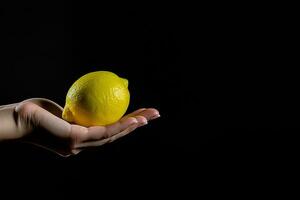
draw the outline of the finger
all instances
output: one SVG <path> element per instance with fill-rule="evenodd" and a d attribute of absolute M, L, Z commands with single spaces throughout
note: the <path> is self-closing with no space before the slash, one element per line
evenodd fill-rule
<path fill-rule="evenodd" d="M 137 110 L 122 117 L 122 120 L 124 117 L 124 119 L 129 117 L 133 117 L 134 116 L 139 115 L 139 113 L 147 109 L 145 108 L 141 108 Z"/>
<path fill-rule="evenodd" d="M 145 117 L 148 121 L 151 120 L 155 119 L 159 117 L 160 117 L 159 111 L 157 109 L 151 108 L 147 108 L 149 109 L 146 109 L 140 112 L 138 115 L 141 116 Z"/>
<path fill-rule="evenodd" d="M 146 125 L 148 123 L 148 119 L 147 121 L 146 117 L 142 116 L 135 116 L 133 117 L 137 120 L 138 124 L 138 127 Z"/>
<path fill-rule="evenodd" d="M 106 133 L 105 138 L 108 138 L 124 130 L 129 127 L 129 126 L 134 125 L 138 123 L 137 119 L 133 117 L 130 117 L 124 120 L 120 120 L 117 122 L 111 125 L 106 126 Z"/>
<path fill-rule="evenodd" d="M 92 147 L 104 145 L 104 144 L 112 142 L 122 137 L 123 137 L 128 134 L 135 130 L 138 126 L 138 124 L 134 124 L 130 126 L 129 127 L 122 131 L 117 134 L 113 135 L 112 137 L 100 140 L 94 141 L 84 142 L 80 144 L 75 145 L 75 148 L 78 149 L 89 147 Z"/>
<path fill-rule="evenodd" d="M 137 128 L 140 126 L 137 124 L 135 124 L 129 127 L 123 131 L 115 135 L 110 138 L 109 142 L 112 142 L 132 132 Z"/>
<path fill-rule="evenodd" d="M 30 102 L 35 104 L 41 107 L 55 115 L 61 118 L 63 110 L 63 108 L 58 104 L 48 99 L 42 98 L 33 98 L 22 101 L 24 102 Z"/>
<path fill-rule="evenodd" d="M 83 136 L 81 142 L 95 140 L 100 140 L 109 138 L 116 134 L 117 134 L 124 130 L 130 126 L 138 123 L 137 119 L 133 117 L 129 117 L 129 118 L 122 120 L 119 121 L 111 125 L 105 126 L 95 126 L 88 128 L 87 135 L 86 133 L 84 138 Z"/>

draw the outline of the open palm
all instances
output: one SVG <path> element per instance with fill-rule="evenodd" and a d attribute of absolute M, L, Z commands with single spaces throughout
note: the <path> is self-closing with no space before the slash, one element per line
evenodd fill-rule
<path fill-rule="evenodd" d="M 34 99 L 29 99 L 22 102 L 15 107 L 15 112 L 17 116 L 17 123 L 22 136 L 23 140 L 45 148 L 55 152 L 63 156 L 67 156 L 78 153 L 84 149 L 89 147 L 98 146 L 111 142 L 128 134 L 137 128 L 146 124 L 151 120 L 160 117 L 158 110 L 151 108 L 142 108 L 124 116 L 118 121 L 113 124 L 105 126 L 97 126 L 87 127 L 71 124 L 61 118 L 63 108 L 56 103 L 50 100 L 42 98 L 32 98 Z"/>

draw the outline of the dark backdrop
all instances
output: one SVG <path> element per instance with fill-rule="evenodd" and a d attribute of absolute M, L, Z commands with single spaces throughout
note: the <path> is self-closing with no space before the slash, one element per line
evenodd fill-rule
<path fill-rule="evenodd" d="M 66 93 L 71 84 L 83 74 L 98 70 L 108 70 L 128 79 L 131 96 L 129 111 L 142 107 L 154 107 L 160 110 L 161 118 L 114 143 L 83 152 L 74 157 L 64 159 L 36 147 L 20 144 L 1 144 L 1 160 L 11 180 L 25 184 L 28 180 L 45 183 L 55 181 L 56 185 L 52 187 L 44 187 L 46 191 L 64 191 L 65 187 L 79 190 L 83 184 L 90 186 L 92 181 L 102 185 L 103 190 L 113 187 L 118 188 L 128 184 L 128 180 L 133 181 L 135 186 L 154 180 L 151 191 L 165 191 L 165 185 L 170 185 L 178 189 L 190 183 L 189 178 L 197 182 L 195 190 L 207 188 L 211 189 L 232 179 L 231 175 L 241 173 L 234 180 L 238 182 L 255 174 L 256 166 L 247 171 L 257 158 L 261 158 L 260 162 L 266 164 L 268 160 L 262 157 L 272 158 L 278 152 L 276 142 L 287 132 L 296 132 L 298 118 L 294 115 L 299 108 L 294 90 L 298 80 L 292 78 L 295 74 L 290 70 L 281 70 L 291 65 L 289 57 L 292 53 L 284 45 L 289 40 L 278 40 L 281 29 L 289 30 L 289 23 L 284 24 L 275 16 L 258 9 L 255 14 L 245 8 L 236 11 L 228 4 L 225 10 L 223 5 L 202 5 L 192 8 L 170 5 L 166 7 L 149 5 L 136 9 L 130 6 L 122 7 L 83 3 L 33 3 L 14 4 L 1 4 L 0 61 L 0 106 L 33 97 L 44 97 L 55 101 L 63 106 Z M 149 188 L 143 188 L 149 192 Z"/>

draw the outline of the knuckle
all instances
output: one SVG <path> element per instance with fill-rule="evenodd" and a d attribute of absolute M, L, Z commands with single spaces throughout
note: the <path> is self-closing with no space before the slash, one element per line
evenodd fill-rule
<path fill-rule="evenodd" d="M 34 104 L 30 102 L 22 102 L 17 108 L 17 112 L 23 116 L 25 116 L 31 114 L 35 109 L 35 104 Z"/>
<path fill-rule="evenodd" d="M 29 131 L 30 130 L 34 127 L 37 126 L 38 126 L 39 122 L 35 115 L 36 111 L 36 106 L 34 103 L 28 102 L 21 102 L 20 105 L 18 105 L 16 109 L 16 113 L 18 114 L 18 124 L 19 124 L 23 127 L 27 127 Z"/>

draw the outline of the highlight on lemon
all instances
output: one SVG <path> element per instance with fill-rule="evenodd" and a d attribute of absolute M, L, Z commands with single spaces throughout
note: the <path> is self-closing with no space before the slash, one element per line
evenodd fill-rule
<path fill-rule="evenodd" d="M 90 126 L 105 125 L 111 124 L 119 120 L 125 113 L 129 105 L 130 98 L 130 94 L 128 88 L 128 80 L 120 77 L 113 72 L 105 71 L 97 71 L 86 74 L 75 81 L 68 91 L 66 98 L 66 101 L 62 115 L 63 119 L 69 122 L 88 127 Z"/>

